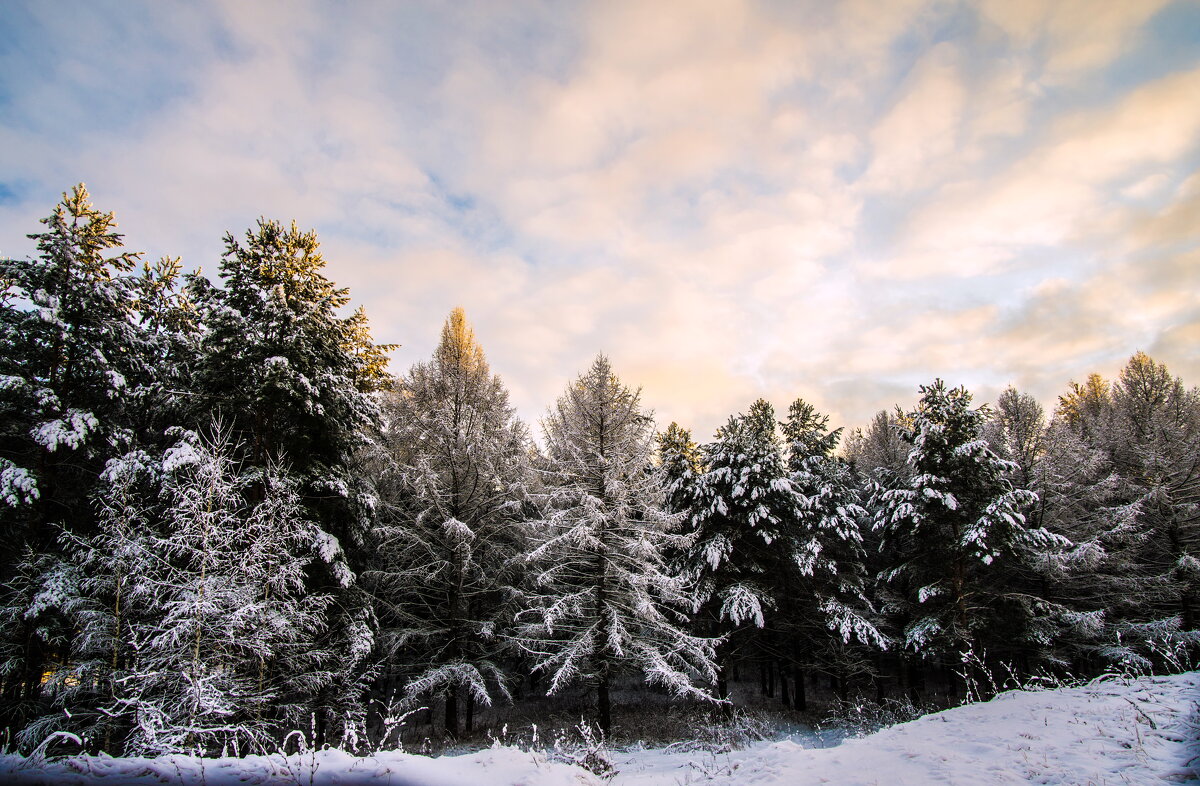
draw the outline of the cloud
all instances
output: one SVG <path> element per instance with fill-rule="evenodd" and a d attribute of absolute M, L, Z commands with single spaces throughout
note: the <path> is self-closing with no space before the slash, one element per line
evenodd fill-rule
<path fill-rule="evenodd" d="M 886 275 L 913 276 L 969 275 L 990 272 L 1020 259 L 1032 246 L 1053 247 L 1099 231 L 1096 219 L 1113 200 L 1113 188 L 1143 180 L 1145 171 L 1175 165 L 1196 148 L 1200 139 L 1200 106 L 1189 97 L 1200 93 L 1200 69 L 1169 76 L 1137 89 L 1110 107 L 1069 113 L 1055 120 L 1046 139 L 1014 164 L 987 178 L 946 182 L 935 197 L 915 210 L 899 242 L 895 260 L 881 269 Z"/>
<path fill-rule="evenodd" d="M 871 132 L 873 160 L 864 178 L 868 185 L 893 191 L 921 190 L 945 177 L 944 165 L 960 148 L 960 130 L 967 101 L 967 90 L 958 72 L 956 47 L 946 42 L 936 45 L 921 57 L 906 78 L 897 101 Z"/>
<path fill-rule="evenodd" d="M 1135 3 L 1095 3 L 1088 0 L 1063 0 L 1059 2 L 1044 2 L 1040 0 L 984 0 L 979 6 L 982 16 L 1003 31 L 1010 39 L 1010 46 L 1017 51 L 1031 51 L 1042 47 L 1047 54 L 1039 69 L 1041 82 L 1053 85 L 1066 83 L 1084 73 L 1106 66 L 1138 43 L 1137 31 L 1171 0 L 1141 0 Z"/>
<path fill-rule="evenodd" d="M 398 372 L 429 354 L 448 309 L 461 304 L 523 416 L 532 421 L 601 350 L 665 422 L 678 420 L 702 438 L 762 394 L 781 407 L 802 395 L 850 426 L 914 393 L 937 373 L 989 396 L 1014 379 L 1047 396 L 1094 365 L 1118 365 L 1136 346 L 1161 348 L 1168 363 L 1195 363 L 1186 343 L 1196 313 L 1188 282 L 1195 265 L 1200 62 L 1173 73 L 1120 70 L 1152 48 L 1159 3 L 1013 2 L 958 6 L 924 0 L 770 3 L 747 0 L 648 3 L 620 0 L 585 4 L 359 4 L 333 9 L 319 3 L 223 3 L 188 9 L 152 4 L 106 15 L 80 4 L 78 26 L 38 4 L 5 7 L 18 48 L 0 56 L 0 93 L 7 102 L 0 130 L 16 199 L 0 204 L 4 251 L 12 253 L 64 187 L 85 178 L 104 209 L 115 209 L 134 246 L 215 270 L 224 231 L 248 228 L 260 214 L 297 221 L 320 232 L 331 276 L 368 307 L 378 339 L 406 345 L 394 356 Z"/>

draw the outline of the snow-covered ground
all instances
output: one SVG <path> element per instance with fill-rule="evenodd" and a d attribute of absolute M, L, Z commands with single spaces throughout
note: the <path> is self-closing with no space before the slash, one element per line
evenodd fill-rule
<path fill-rule="evenodd" d="M 898 786 L 921 784 L 1156 784 L 1200 781 L 1198 726 L 1200 719 L 1200 671 L 1169 677 L 1101 680 L 1080 688 L 1003 694 L 992 701 L 948 710 L 828 748 L 808 748 L 792 740 L 760 744 L 735 752 L 685 751 L 680 748 L 617 751 L 612 758 L 620 771 L 609 783 L 627 786 L 814 784 L 884 784 Z M 13 784 L 66 783 L 285 784 L 388 784 L 392 786 L 575 786 L 605 783 L 603 779 L 576 767 L 549 760 L 545 754 L 498 747 L 470 754 L 435 758 L 391 752 L 358 759 L 333 750 L 302 756 L 204 760 L 173 756 L 156 760 L 75 757 L 34 767 L 18 756 L 0 756 L 0 781 Z"/>

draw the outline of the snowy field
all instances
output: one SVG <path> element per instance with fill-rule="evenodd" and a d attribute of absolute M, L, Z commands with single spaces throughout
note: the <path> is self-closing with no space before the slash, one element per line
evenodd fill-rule
<path fill-rule="evenodd" d="M 912 786 L 919 784 L 1154 784 L 1200 782 L 1200 746 L 1197 742 L 1200 707 L 1200 671 L 1171 677 L 1101 680 L 1080 688 L 1006 693 L 989 702 L 947 710 L 830 748 L 809 748 L 790 740 L 761 744 L 733 752 L 685 751 L 680 748 L 614 751 L 611 758 L 620 772 L 608 781 L 579 768 L 551 760 L 545 753 L 499 747 L 464 755 L 433 758 L 392 752 L 359 759 L 334 750 L 299 756 L 201 760 L 185 757 L 168 757 L 155 760 L 76 757 L 35 766 L 19 756 L 0 756 L 0 781 L 13 784 L 70 783 L 193 784 L 224 786 L 231 784 L 388 784 L 392 786 L 573 786 L 608 783 L 626 786 L 814 784 Z"/>

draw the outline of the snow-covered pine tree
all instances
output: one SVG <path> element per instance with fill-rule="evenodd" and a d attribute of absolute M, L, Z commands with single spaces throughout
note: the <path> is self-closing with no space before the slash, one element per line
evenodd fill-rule
<path fill-rule="evenodd" d="M 1017 610 L 1005 583 L 1007 565 L 1065 546 L 1065 541 L 1043 529 L 1028 527 L 1023 511 L 1037 500 L 1033 492 L 1013 487 L 1008 478 L 1015 466 L 996 455 L 982 435 L 989 408 L 971 409 L 971 395 L 963 388 L 948 389 L 941 379 L 920 388 L 921 397 L 916 409 L 907 414 L 900 434 L 912 447 L 908 460 L 913 475 L 904 487 L 884 491 L 878 524 L 884 532 L 884 544 L 897 561 L 884 577 L 898 585 L 908 605 L 905 646 L 927 655 L 950 656 L 953 662 L 966 662 L 982 655 L 979 651 L 1001 641 L 993 636 Z"/>
<path fill-rule="evenodd" d="M 263 219 L 241 241 L 228 233 L 220 266 L 221 288 L 197 276 L 190 277 L 189 295 L 196 305 L 204 335 L 196 371 L 195 424 L 204 423 L 214 410 L 228 418 L 237 443 L 245 446 L 244 460 L 261 469 L 284 455 L 300 484 L 299 493 L 308 517 L 329 534 L 340 557 L 309 577 L 312 592 L 335 594 L 325 646 L 340 653 L 341 676 L 323 694 L 317 714 L 318 737 L 327 741 L 332 726 L 336 728 L 361 709 L 358 700 L 370 676 L 365 659 L 375 645 L 369 597 L 355 582 L 369 557 L 364 540 L 373 524 L 376 497 L 364 473 L 354 471 L 357 453 L 369 444 L 380 419 L 373 393 L 387 384 L 385 346 L 372 344 L 362 310 L 343 318 L 337 312 L 350 302 L 348 293 L 321 274 L 324 264 L 315 233 Z"/>
<path fill-rule="evenodd" d="M 471 731 L 475 701 L 490 705 L 495 694 L 508 697 L 502 658 L 515 587 L 521 585 L 519 558 L 527 546 L 522 521 L 531 446 L 526 427 L 516 417 L 500 377 L 493 375 L 461 308 L 454 309 L 447 320 L 432 361 L 416 364 L 387 397 L 385 443 L 392 461 L 381 487 L 384 505 L 376 532 L 377 556 L 367 576 L 373 586 L 390 672 L 405 678 L 404 697 L 411 704 L 442 698 L 446 732 L 452 737 L 459 735 L 459 698 L 465 701 L 465 731 Z"/>
<path fill-rule="evenodd" d="M 855 429 L 850 432 L 843 447 L 842 453 L 852 469 L 860 495 L 860 503 L 867 511 L 872 521 L 877 520 L 887 506 L 883 497 L 889 489 L 906 487 L 912 471 L 907 461 L 910 448 L 899 435 L 904 414 L 899 406 L 892 411 L 882 410 L 876 413 L 865 429 Z M 881 614 L 880 629 L 891 641 L 901 640 L 903 627 L 907 624 L 907 605 L 900 587 L 890 585 L 880 578 L 899 561 L 899 554 L 894 554 L 877 527 L 862 527 L 865 563 L 868 577 L 868 598 Z M 877 687 L 885 691 L 887 676 L 894 677 L 899 688 L 915 701 L 920 701 L 918 686 L 920 679 L 916 658 L 902 647 L 891 647 L 887 655 L 881 655 Z"/>
<path fill-rule="evenodd" d="M 710 697 L 696 682 L 707 685 L 715 680 L 714 640 L 687 634 L 687 614 L 696 600 L 684 580 L 665 571 L 663 552 L 679 519 L 665 510 L 661 472 L 653 466 L 653 417 L 640 406 L 640 393 L 623 385 L 613 372 L 608 359 L 601 354 L 588 371 L 570 385 L 543 421 L 546 444 L 544 519 L 533 522 L 536 545 L 527 558 L 531 568 L 529 608 L 519 614 L 518 642 L 534 660 L 537 669 L 550 675 L 550 694 L 580 682 L 595 688 L 599 725 L 606 733 L 611 727 L 610 688 L 618 674 L 639 671 L 649 683 L 663 687 L 676 696 Z"/>
<path fill-rule="evenodd" d="M 722 699 L 727 695 L 726 673 L 733 662 L 752 652 L 769 662 L 792 659 L 792 644 L 781 635 L 786 615 L 780 604 L 785 578 L 804 561 L 803 547 L 797 537 L 804 499 L 790 483 L 773 407 L 765 400 L 757 400 L 745 414 L 734 416 L 717 433 L 715 442 L 703 446 L 705 470 L 694 485 L 685 529 L 689 545 L 683 561 L 686 574 L 697 584 L 697 626 L 711 636 L 723 636 L 717 692 Z"/>
<path fill-rule="evenodd" d="M 777 594 L 787 612 L 784 619 L 795 652 L 831 672 L 841 684 L 857 673 L 870 671 L 875 650 L 887 649 L 889 641 L 878 629 L 878 616 L 869 599 L 861 522 L 868 520 L 867 512 L 860 503 L 860 490 L 849 465 L 834 455 L 842 429 L 828 430 L 828 417 L 817 412 L 813 406 L 799 398 L 790 405 L 787 420 L 781 424 L 786 446 L 789 475 L 793 490 L 802 497 L 796 531 L 790 535 L 799 547 Z"/>
<path fill-rule="evenodd" d="M 704 446 L 704 459 L 707 469 L 699 480 L 695 502 L 691 505 L 689 570 L 699 584 L 699 598 L 712 620 L 737 627 L 749 624 L 762 629 L 770 609 L 775 606 L 775 583 L 781 565 L 801 556 L 790 537 L 804 503 L 789 482 L 773 408 L 765 400 L 757 400 L 746 414 L 734 416 L 717 433 L 715 442 Z"/>
<path fill-rule="evenodd" d="M 199 422 L 204 424 L 214 408 L 226 414 L 237 439 L 246 445 L 248 460 L 258 467 L 281 455 L 287 455 L 304 484 L 302 494 L 323 523 L 347 547 L 360 541 L 371 523 L 372 491 L 363 487 L 348 469 L 355 451 L 363 446 L 380 420 L 376 401 L 367 394 L 389 384 L 384 353 L 389 347 L 372 345 L 361 310 L 346 318 L 336 313 L 350 302 L 348 291 L 323 276 L 324 263 L 315 232 L 302 232 L 294 223 L 287 227 L 276 221 L 261 220 L 241 241 L 227 233 L 220 269 L 221 288 L 193 275 L 189 286 L 205 331 L 197 375 Z"/>
<path fill-rule="evenodd" d="M 133 279 L 134 313 L 145 344 L 146 363 L 149 371 L 142 384 L 130 387 L 130 403 L 139 414 L 135 424 L 136 441 L 141 447 L 161 452 L 172 444 L 166 433 L 170 428 L 188 422 L 188 412 L 196 409 L 193 398 L 202 393 L 191 389 L 194 370 L 197 366 L 201 338 L 199 316 L 182 274 L 182 264 L 179 258 L 164 257 L 153 263 L 144 260 L 138 276 Z"/>
<path fill-rule="evenodd" d="M 668 572 L 679 575 L 688 574 L 688 558 L 693 506 L 697 500 L 700 478 L 703 473 L 700 447 L 692 440 L 691 432 L 672 422 L 666 430 L 656 436 L 657 450 L 657 463 L 662 472 L 665 491 L 665 506 L 667 511 L 682 516 L 678 532 L 684 537 L 676 539 L 663 550 Z"/>
<path fill-rule="evenodd" d="M 95 524 L 89 498 L 106 459 L 127 449 L 131 439 L 129 390 L 147 372 L 142 335 L 133 321 L 134 298 L 129 273 L 139 255 L 125 251 L 112 214 L 95 209 L 82 183 L 71 190 L 44 220 L 45 231 L 28 236 L 38 244 L 35 259 L 0 259 L 0 493 L 0 569 L 10 600 L 37 595 L 32 587 L 20 585 L 30 566 L 57 552 L 55 533 L 61 528 L 88 535 Z M 19 727 L 25 720 L 11 713 L 35 712 L 44 673 L 62 663 L 71 630 L 62 628 L 51 604 L 28 609 L 4 626 L 0 669 L 4 714 Z"/>

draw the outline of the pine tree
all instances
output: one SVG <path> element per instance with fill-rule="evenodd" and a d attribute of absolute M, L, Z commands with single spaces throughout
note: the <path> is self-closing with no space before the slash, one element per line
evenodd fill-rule
<path fill-rule="evenodd" d="M 378 557 L 370 574 L 393 664 L 411 669 L 405 687 L 406 701 L 414 704 L 435 695 L 445 700 L 445 729 L 452 738 L 459 734 L 458 709 L 460 694 L 466 699 L 466 731 L 471 732 L 474 701 L 490 705 L 494 694 L 509 697 L 501 659 L 514 588 L 520 584 L 518 558 L 525 548 L 521 523 L 531 447 L 524 424 L 517 420 L 500 377 L 493 376 L 461 308 L 453 310 L 445 324 L 432 361 L 415 365 L 398 383 L 387 408 L 389 425 L 385 437 L 392 461 L 386 511 L 376 534 L 379 544 Z"/>
<path fill-rule="evenodd" d="M 698 586 L 697 622 L 708 635 L 725 637 L 720 650 L 721 666 L 717 688 L 721 699 L 727 695 L 727 674 L 733 663 L 751 652 L 769 660 L 793 660 L 793 643 L 786 633 L 787 621 L 791 615 L 791 589 L 785 589 L 789 576 L 795 575 L 805 557 L 798 535 L 804 500 L 789 480 L 774 410 L 768 402 L 759 399 L 744 415 L 733 416 L 717 433 L 716 440 L 703 448 L 706 471 L 696 479 L 688 505 L 689 519 L 684 528 L 690 538 L 683 566 Z"/>
<path fill-rule="evenodd" d="M 555 693 L 578 681 L 596 689 L 599 726 L 606 732 L 611 728 L 611 689 L 614 679 L 624 672 L 641 672 L 649 683 L 662 686 L 676 696 L 709 697 L 694 681 L 710 683 L 715 679 L 714 640 L 692 636 L 684 630 L 694 598 L 684 580 L 665 571 L 663 552 L 679 519 L 666 512 L 661 472 L 652 465 L 653 428 L 651 416 L 641 408 L 639 393 L 621 384 L 605 356 L 598 356 L 589 371 L 572 383 L 543 422 L 546 443 L 544 519 L 534 522 L 536 545 L 527 557 L 531 568 L 531 607 L 520 614 L 519 643 L 534 659 L 536 668 L 550 675 L 549 693 Z"/>
<path fill-rule="evenodd" d="M 338 287 L 321 273 L 324 263 L 315 233 L 260 219 L 256 230 L 247 232 L 243 243 L 227 233 L 220 271 L 223 286 L 218 289 L 199 277 L 189 279 L 204 330 L 198 379 L 202 423 L 213 408 L 227 413 L 236 437 L 248 447 L 248 459 L 259 467 L 283 454 L 290 457 L 295 472 L 305 480 L 304 493 L 339 538 L 359 541 L 370 521 L 365 514 L 371 504 L 369 491 L 361 489 L 347 469 L 352 456 L 379 420 L 378 407 L 368 393 L 388 384 L 382 353 L 391 347 L 372 345 L 361 310 L 346 319 L 336 313 L 349 303 L 348 289 Z"/>
<path fill-rule="evenodd" d="M 137 442 L 143 448 L 164 450 L 173 442 L 166 435 L 171 428 L 188 422 L 189 412 L 196 409 L 195 400 L 208 398 L 203 391 L 189 389 L 200 357 L 201 328 L 197 308 L 186 286 L 180 259 L 164 257 L 153 263 L 144 262 L 138 276 L 132 279 L 135 317 L 145 346 L 146 363 L 149 371 L 142 384 L 131 388 L 130 402 L 139 414 L 136 424 Z"/>
<path fill-rule="evenodd" d="M 732 417 L 718 432 L 716 441 L 704 447 L 704 459 L 708 468 L 700 480 L 695 502 L 691 505 L 693 538 L 688 566 L 698 582 L 701 600 L 712 619 L 738 626 L 748 623 L 762 629 L 769 609 L 775 605 L 773 584 L 779 567 L 791 557 L 785 538 L 791 524 L 799 518 L 800 501 L 788 481 L 773 408 L 761 399 L 744 415 Z"/>
<path fill-rule="evenodd" d="M 0 575 L 5 577 L 11 600 L 24 594 L 16 562 L 40 564 L 58 550 L 53 534 L 61 529 L 88 534 L 96 522 L 89 498 L 106 459 L 131 447 L 131 389 L 143 381 L 147 368 L 143 337 L 134 322 L 134 296 L 129 273 L 139 255 L 124 250 L 112 213 L 96 210 L 84 185 L 74 187 L 42 222 L 46 231 L 28 236 L 37 242 L 38 257 L 26 260 L 0 259 L 0 387 Z M 4 660 L 0 667 L 4 705 L 9 709 L 36 711 L 43 673 L 61 662 L 70 634 L 50 604 L 27 609 L 5 627 Z"/>
<path fill-rule="evenodd" d="M 196 377 L 195 422 L 202 423 L 215 411 L 228 418 L 236 443 L 244 446 L 244 460 L 261 469 L 286 455 L 308 517 L 331 536 L 331 546 L 340 556 L 309 578 L 312 592 L 334 594 L 326 646 L 341 653 L 342 674 L 326 690 L 317 708 L 318 738 L 327 739 L 329 723 L 344 724 L 361 711 L 358 699 L 371 676 L 365 660 L 375 644 L 369 597 L 355 583 L 367 563 L 366 536 L 372 526 L 377 499 L 364 474 L 356 471 L 357 454 L 371 444 L 380 414 L 372 393 L 390 384 L 384 369 L 386 345 L 373 345 L 361 310 L 348 317 L 337 316 L 350 297 L 322 274 L 324 264 L 316 234 L 262 219 L 241 241 L 228 233 L 220 267 L 221 289 L 196 275 L 189 279 L 189 297 L 195 302 L 203 332 Z"/>
<path fill-rule="evenodd" d="M 869 669 L 869 661 L 863 653 L 888 648 L 889 642 L 877 626 L 877 614 L 867 596 L 865 557 L 860 521 L 867 520 L 867 513 L 860 503 L 860 491 L 848 464 L 834 455 L 842 429 L 828 430 L 828 417 L 817 412 L 811 404 L 798 399 L 789 407 L 788 419 L 781 425 L 787 444 L 789 476 L 793 489 L 802 498 L 795 537 L 797 558 L 778 594 L 787 600 L 790 612 L 788 622 L 789 634 L 796 642 L 806 642 L 820 661 L 843 681 L 852 673 Z"/>
<path fill-rule="evenodd" d="M 696 503 L 700 479 L 703 473 L 700 447 L 692 439 L 690 431 L 672 422 L 665 431 L 657 435 L 657 464 L 661 469 L 665 490 L 665 506 L 667 511 L 682 516 L 678 532 L 683 536 L 663 549 L 668 571 L 677 575 L 688 573 L 688 544 L 692 529 L 692 506 Z"/>
<path fill-rule="evenodd" d="M 982 437 L 989 409 L 971 409 L 971 395 L 963 388 L 948 389 L 940 379 L 931 384 L 922 388 L 918 408 L 907 414 L 901 435 L 912 447 L 908 460 L 913 474 L 906 486 L 884 492 L 881 521 L 886 545 L 898 559 L 885 578 L 898 584 L 908 605 L 909 620 L 904 632 L 905 645 L 916 651 L 950 657 L 965 664 L 979 657 L 988 644 L 1002 642 L 1007 621 L 1026 618 L 1017 599 L 1007 593 L 1004 581 L 1006 566 L 1068 544 L 1044 529 L 1028 527 L 1023 510 L 1037 501 L 1033 492 L 1013 487 L 1008 478 L 1015 465 L 998 457 Z"/>
<path fill-rule="evenodd" d="M 697 479 L 702 472 L 701 463 L 701 454 L 698 446 L 692 439 L 691 432 L 672 422 L 665 431 L 657 436 L 658 462 L 663 471 L 667 494 L 667 509 L 674 513 L 686 513 L 694 496 L 694 490 Z"/>

